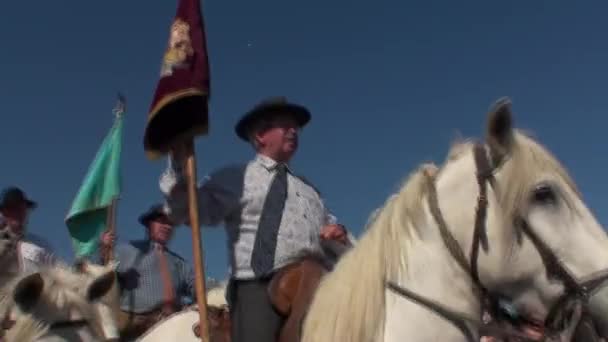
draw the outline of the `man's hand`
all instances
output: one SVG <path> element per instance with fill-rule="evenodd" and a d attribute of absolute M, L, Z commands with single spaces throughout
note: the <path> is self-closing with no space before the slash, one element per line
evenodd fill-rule
<path fill-rule="evenodd" d="M 102 233 L 101 238 L 101 244 L 102 246 L 107 248 L 113 245 L 115 241 L 116 236 L 114 232 L 112 232 L 106 231 Z"/>
<path fill-rule="evenodd" d="M 342 242 L 346 242 L 347 236 L 346 230 L 344 226 L 340 224 L 330 224 L 325 226 L 321 229 L 320 238 L 324 240 L 333 240 Z"/>
<path fill-rule="evenodd" d="M 178 143 L 171 147 L 170 154 L 174 161 L 180 163 L 177 167 L 181 168 L 182 164 L 185 162 L 187 151 L 186 145 L 182 143 Z"/>

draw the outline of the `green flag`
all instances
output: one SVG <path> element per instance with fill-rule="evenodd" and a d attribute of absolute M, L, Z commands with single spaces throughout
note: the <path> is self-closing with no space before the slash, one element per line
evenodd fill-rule
<path fill-rule="evenodd" d="M 118 109 L 114 124 L 102 143 L 88 171 L 65 220 L 74 248 L 77 257 L 88 256 L 97 251 L 99 236 L 107 227 L 108 212 L 113 201 L 119 196 L 121 189 L 120 164 L 123 124 L 122 109 Z"/>

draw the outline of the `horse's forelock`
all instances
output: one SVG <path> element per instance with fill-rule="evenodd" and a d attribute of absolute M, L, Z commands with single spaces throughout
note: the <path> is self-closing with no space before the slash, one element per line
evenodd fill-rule
<path fill-rule="evenodd" d="M 544 146 L 534 139 L 533 133 L 517 129 L 514 131 L 514 143 L 502 165 L 496 165 L 496 174 L 500 174 L 508 183 L 500 186 L 499 200 L 503 211 L 507 217 L 514 217 L 526 203 L 525 198 L 533 186 L 539 181 L 538 175 L 554 174 L 554 179 L 561 181 L 576 194 L 580 195 L 578 188 L 563 165 Z M 450 149 L 445 163 L 439 172 L 444 172 L 455 161 L 473 154 L 474 140 L 461 140 L 454 143 Z"/>
<path fill-rule="evenodd" d="M 504 179 L 504 184 L 500 186 L 498 196 L 502 208 L 507 217 L 514 217 L 519 214 L 527 203 L 526 199 L 530 192 L 537 183 L 542 180 L 538 177 L 550 177 L 555 181 L 559 182 L 570 190 L 577 196 L 581 195 L 575 183 L 564 166 L 542 145 L 531 137 L 531 136 L 520 131 L 516 131 L 515 136 L 515 142 L 509 156 L 497 171 L 500 179 Z"/>

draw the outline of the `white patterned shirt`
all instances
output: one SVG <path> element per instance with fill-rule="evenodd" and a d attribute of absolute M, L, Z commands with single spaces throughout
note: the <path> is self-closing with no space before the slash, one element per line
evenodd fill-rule
<path fill-rule="evenodd" d="M 220 169 L 205 178 L 198 188 L 199 216 L 202 225 L 215 226 L 224 223 L 227 232 L 232 277 L 238 279 L 254 279 L 255 275 L 251 267 L 251 258 L 259 222 L 267 192 L 273 179 L 276 162 L 268 157 L 259 154 L 247 164 L 228 166 Z M 328 210 L 316 189 L 300 177 L 296 176 L 289 169 L 288 178 L 288 191 L 284 210 L 279 229 L 274 264 L 275 270 L 285 265 L 293 258 L 307 251 L 331 257 L 327 250 L 336 246 L 320 239 L 321 228 L 327 224 L 336 223 L 336 219 Z M 165 209 L 176 225 L 188 223 L 187 196 L 182 170 L 176 167 L 178 163 L 170 161 L 167 170 L 161 175 L 160 188 L 166 198 Z M 348 237 L 354 242 L 353 236 Z"/>
<path fill-rule="evenodd" d="M 18 252 L 20 265 L 20 269 L 25 273 L 33 273 L 39 271 L 42 266 L 52 266 L 56 264 L 57 260 L 49 244 L 41 238 L 32 234 L 26 234 L 22 240 L 18 242 Z"/>

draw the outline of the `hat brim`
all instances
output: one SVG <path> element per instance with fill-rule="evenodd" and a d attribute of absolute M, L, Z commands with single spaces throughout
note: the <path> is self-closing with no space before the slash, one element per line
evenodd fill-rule
<path fill-rule="evenodd" d="M 19 202 L 23 202 L 25 203 L 27 208 L 32 210 L 37 208 L 38 206 L 37 202 L 27 199 L 24 199 L 19 201 Z M 4 203 L 0 204 L 0 208 L 3 209 L 13 207 L 16 203 L 14 202 L 12 203 Z"/>
<path fill-rule="evenodd" d="M 25 201 L 28 208 L 31 209 L 36 209 L 38 206 L 38 204 L 34 201 L 27 199 Z"/>
<path fill-rule="evenodd" d="M 273 104 L 257 107 L 245 114 L 239 121 L 235 127 L 235 131 L 238 137 L 245 141 L 249 141 L 249 132 L 251 128 L 258 120 L 269 117 L 281 115 L 291 116 L 294 117 L 299 127 L 304 127 L 311 120 L 311 115 L 308 109 L 300 105 L 285 103 Z"/>
<path fill-rule="evenodd" d="M 139 223 L 144 226 L 147 227 L 150 221 L 152 221 L 157 218 L 165 216 L 165 214 L 157 212 L 152 212 L 154 213 L 150 213 L 142 214 L 138 219 Z"/>

